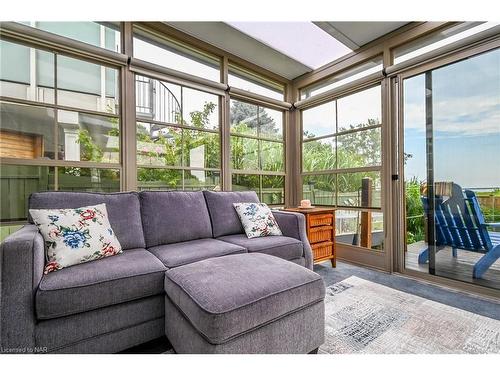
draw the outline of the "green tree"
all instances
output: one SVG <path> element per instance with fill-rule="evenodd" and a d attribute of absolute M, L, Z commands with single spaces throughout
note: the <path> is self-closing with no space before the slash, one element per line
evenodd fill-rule
<path fill-rule="evenodd" d="M 182 125 L 188 125 L 201 130 L 184 129 L 173 127 L 166 127 L 153 124 L 137 124 L 138 156 L 146 164 L 150 162 L 157 165 L 164 165 L 166 168 L 138 168 L 138 180 L 140 184 L 147 185 L 151 183 L 151 187 L 163 187 L 178 188 L 182 186 L 183 174 L 181 170 L 167 168 L 171 166 L 192 166 L 191 159 L 191 150 L 202 147 L 204 155 L 204 164 L 200 167 L 215 168 L 220 168 L 220 143 L 218 134 L 202 131 L 210 128 L 210 116 L 216 108 L 216 104 L 208 101 L 200 111 L 193 111 L 189 113 L 190 122 L 182 118 L 180 113 L 176 113 L 177 122 Z M 101 162 L 105 152 L 86 129 L 80 129 L 78 138 L 81 148 L 81 154 L 82 160 Z M 97 172 L 78 168 L 67 168 L 67 173 L 79 176 Z M 111 119 L 112 129 L 108 132 L 108 136 L 119 136 L 119 127 L 117 119 Z M 99 170 L 101 177 L 105 177 L 108 173 L 116 173 L 111 170 Z M 196 179 L 191 175 L 190 182 Z M 213 125 L 212 129 L 218 127 Z"/>
<path fill-rule="evenodd" d="M 325 139 L 308 141 L 303 143 L 303 157 L 302 162 L 304 171 L 322 171 L 327 170 L 381 165 L 381 137 L 379 129 L 360 130 L 364 127 L 378 124 L 376 120 L 369 118 L 365 124 L 349 125 L 349 130 L 361 129 L 358 131 L 338 136 L 335 144 L 335 137 Z M 357 173 L 345 173 L 311 176 L 304 180 L 305 191 L 310 191 L 309 193 L 312 197 L 319 196 L 329 197 L 329 200 L 321 200 L 321 204 L 334 204 L 336 191 L 340 191 L 337 204 L 344 205 L 349 205 L 348 198 L 356 198 L 361 186 L 361 177 L 371 177 L 374 181 L 379 180 L 379 172 L 359 172 Z M 304 138 L 314 138 L 315 134 L 305 131 Z"/>
<path fill-rule="evenodd" d="M 349 133 L 339 136 L 338 152 L 339 156 L 338 158 L 339 168 L 350 167 L 357 167 L 377 165 L 381 165 L 381 130 L 377 128 L 375 129 L 371 129 Z M 363 124 L 363 126 L 367 126 L 376 125 L 376 121 L 372 119 L 368 119 L 367 124 Z M 350 125 L 349 130 L 361 129 L 361 126 Z"/>
<path fill-rule="evenodd" d="M 269 114 L 265 108 L 252 104 L 239 101 L 233 101 L 230 110 L 230 117 L 233 131 L 245 131 L 244 135 L 250 133 L 255 135 L 259 134 L 264 134 L 268 137 L 273 138 L 281 132 L 275 121 Z M 246 125 L 245 130 L 240 127 L 242 124 Z"/>
<path fill-rule="evenodd" d="M 101 188 L 104 190 L 108 189 L 115 190 L 119 185 L 119 173 L 116 169 L 91 168 L 69 167 L 57 167 L 61 174 L 61 179 L 65 179 L 72 175 L 72 185 L 78 185 L 81 189 L 88 187 L 94 190 Z M 98 143 L 94 139 L 88 129 L 80 127 L 78 130 L 78 136 L 77 141 L 80 145 L 80 160 L 84 161 L 103 162 L 104 151 Z M 119 136 L 119 119 L 110 117 L 105 120 L 112 125 L 107 134 L 109 136 Z M 118 152 L 119 148 L 115 148 L 107 150 L 111 152 Z M 108 107 L 106 112 L 113 113 L 112 107 Z M 76 183 L 76 178 L 81 178 L 81 183 Z M 89 178 L 93 185 L 89 187 Z M 105 185 L 109 185 L 107 189 Z"/>
<path fill-rule="evenodd" d="M 200 111 L 189 112 L 190 122 L 182 119 L 178 113 L 177 122 L 183 125 L 189 125 L 200 130 L 185 129 L 170 127 L 167 132 L 165 127 L 138 125 L 137 140 L 143 144 L 146 149 L 138 149 L 140 158 L 148 158 L 161 165 L 165 165 L 165 169 L 161 168 L 138 168 L 138 181 L 144 185 L 148 183 L 153 183 L 153 187 L 162 186 L 160 187 L 181 188 L 183 176 L 182 170 L 168 169 L 168 166 L 191 166 L 191 150 L 202 146 L 204 154 L 204 167 L 211 168 L 220 168 L 220 143 L 218 134 L 201 131 L 210 127 L 210 116 L 216 108 L 216 104 L 208 101 Z"/>
<path fill-rule="evenodd" d="M 231 137 L 231 156 L 232 168 L 240 170 L 250 169 L 255 170 L 261 169 L 265 171 L 284 171 L 284 151 L 281 143 L 269 141 L 259 141 L 255 139 L 239 137 Z M 281 129 L 277 126 L 276 122 L 268 113 L 266 109 L 252 104 L 238 101 L 233 101 L 230 109 L 231 123 L 231 132 L 235 134 L 250 135 L 260 135 L 263 137 L 272 139 L 276 137 L 281 133 Z"/>

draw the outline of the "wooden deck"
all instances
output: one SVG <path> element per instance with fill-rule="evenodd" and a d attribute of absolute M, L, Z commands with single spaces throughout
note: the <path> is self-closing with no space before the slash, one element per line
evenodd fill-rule
<path fill-rule="evenodd" d="M 500 259 L 491 266 L 481 279 L 472 279 L 472 270 L 475 263 L 481 258 L 483 254 L 470 251 L 457 249 L 457 258 L 453 258 L 451 252 L 451 248 L 447 247 L 439 251 L 436 255 L 436 275 L 475 284 L 493 288 L 500 289 Z M 409 269 L 428 273 L 428 264 L 422 265 L 418 264 L 418 254 L 427 245 L 423 241 L 409 245 L 405 254 L 405 267 Z"/>

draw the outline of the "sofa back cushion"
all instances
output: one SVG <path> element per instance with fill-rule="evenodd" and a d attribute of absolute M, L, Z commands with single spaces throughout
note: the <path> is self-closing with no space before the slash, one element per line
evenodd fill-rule
<path fill-rule="evenodd" d="M 218 237 L 228 235 L 244 233 L 244 229 L 233 205 L 233 203 L 260 203 L 259 199 L 255 191 L 232 192 L 218 192 L 204 191 L 205 198 L 210 215 L 212 224 L 213 236 Z"/>
<path fill-rule="evenodd" d="M 76 208 L 101 204 L 105 202 L 110 224 L 115 234 L 123 249 L 144 248 L 145 244 L 140 212 L 140 206 L 138 194 L 134 192 L 112 193 L 67 192 L 58 191 L 54 192 L 41 192 L 31 194 L 29 200 L 29 209 L 53 209 Z M 28 219 L 33 223 L 31 216 Z"/>
<path fill-rule="evenodd" d="M 144 191 L 139 193 L 140 197 L 143 228 L 147 247 L 212 237 L 212 230 L 208 211 L 202 191 L 193 192 L 171 191 Z"/>

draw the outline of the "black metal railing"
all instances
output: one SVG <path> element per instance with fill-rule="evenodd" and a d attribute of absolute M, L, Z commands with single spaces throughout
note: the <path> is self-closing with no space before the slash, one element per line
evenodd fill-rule
<path fill-rule="evenodd" d="M 136 75 L 135 86 L 136 84 L 136 109 L 137 117 L 152 120 L 168 123 L 178 123 L 181 112 L 181 106 L 179 101 L 172 91 L 162 82 L 157 80 L 142 76 Z"/>

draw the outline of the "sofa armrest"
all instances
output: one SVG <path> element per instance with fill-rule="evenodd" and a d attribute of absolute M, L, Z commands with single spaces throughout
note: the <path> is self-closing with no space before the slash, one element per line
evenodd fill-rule
<path fill-rule="evenodd" d="M 30 224 L 23 227 L 6 238 L 0 245 L 0 348 L 5 352 L 27 352 L 28 348 L 35 348 L 35 325 L 36 321 L 34 300 L 35 294 L 43 274 L 45 255 L 43 238 L 35 225 Z"/>
<path fill-rule="evenodd" d="M 313 269 L 313 259 L 312 250 L 306 234 L 306 229 L 305 216 L 300 213 L 281 211 L 273 211 L 273 215 L 278 223 L 283 235 L 290 237 L 295 238 L 299 240 L 303 243 L 304 250 L 305 264 L 306 268 Z"/>

